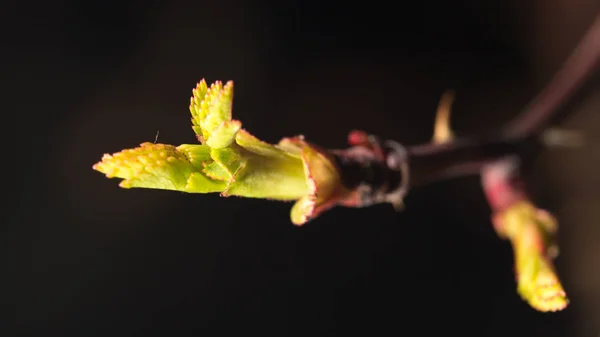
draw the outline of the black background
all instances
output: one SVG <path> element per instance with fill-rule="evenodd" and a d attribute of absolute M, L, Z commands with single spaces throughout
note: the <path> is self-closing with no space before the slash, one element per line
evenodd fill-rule
<path fill-rule="evenodd" d="M 189 124 L 188 100 L 196 81 L 235 80 L 234 116 L 254 135 L 270 142 L 301 133 L 314 143 L 333 148 L 343 148 L 348 130 L 358 128 L 411 145 L 430 141 L 438 98 L 448 88 L 458 91 L 451 121 L 458 135 L 494 130 L 516 115 L 559 67 L 600 9 L 597 1 L 425 1 L 421 2 L 263 1 L 58 1 L 44 2 L 7 2 L 0 11 L 4 149 L 2 255 L 2 336 L 349 336 L 429 336 L 447 334 L 482 336 L 597 336 L 600 326 L 596 322 L 598 303 L 597 250 L 597 234 L 561 211 L 566 198 L 555 189 L 546 167 L 557 160 L 542 160 L 534 185 L 539 202 L 557 213 L 562 224 L 581 231 L 565 230 L 563 253 L 557 264 L 573 303 L 564 313 L 537 313 L 516 295 L 510 245 L 496 236 L 489 221 L 489 211 L 476 176 L 445 182 L 410 191 L 405 212 L 395 213 L 388 204 L 360 210 L 337 208 L 301 228 L 291 225 L 287 203 L 151 190 L 123 190 L 90 167 L 103 155 L 150 140 L 173 144 L 196 142 Z M 597 99 L 586 106 L 574 105 L 575 125 L 598 129 Z M 599 181 L 568 169 L 557 170 L 559 176 L 583 176 L 588 187 Z M 593 210 L 599 204 L 590 193 L 585 195 Z"/>

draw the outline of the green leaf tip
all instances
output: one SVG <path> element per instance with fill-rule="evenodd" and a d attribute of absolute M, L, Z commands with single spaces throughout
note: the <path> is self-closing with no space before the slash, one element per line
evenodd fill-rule
<path fill-rule="evenodd" d="M 109 177 L 123 179 L 119 186 L 126 188 L 147 188 L 173 190 L 191 193 L 219 193 L 223 196 L 237 196 L 288 201 L 297 200 L 291 211 L 292 222 L 300 226 L 342 200 L 349 192 L 342 187 L 340 176 L 334 161 L 327 152 L 305 141 L 303 137 L 284 138 L 277 144 L 271 144 L 261 141 L 242 128 L 242 122 L 232 119 L 233 82 L 229 81 L 224 85 L 218 81 L 209 86 L 202 79 L 193 90 L 189 108 L 191 115 L 192 128 L 201 144 L 185 144 L 178 146 L 163 144 L 144 143 L 136 148 L 124 150 L 111 155 L 107 154 L 93 168 Z"/>
<path fill-rule="evenodd" d="M 100 162 L 94 165 L 93 169 L 105 174 L 109 178 L 123 178 L 119 186 L 123 188 L 148 188 L 205 193 L 222 191 L 226 185 L 216 183 L 210 179 L 198 175 L 194 166 L 194 155 L 207 150 L 200 145 L 195 145 L 196 149 L 185 145 L 181 148 L 165 144 L 155 144 L 147 142 L 136 148 L 123 150 L 112 155 L 106 153 Z M 200 179 L 203 189 L 192 191 L 189 184 L 198 184 Z"/>
<path fill-rule="evenodd" d="M 229 81 L 223 86 L 222 82 L 218 81 L 207 87 L 206 81 L 202 79 L 193 91 L 193 95 L 190 101 L 190 110 L 192 117 L 192 121 L 193 129 L 200 141 L 212 147 L 218 148 L 229 146 L 242 125 L 239 121 L 231 121 L 232 115 L 231 115 L 233 95 L 233 81 Z"/>

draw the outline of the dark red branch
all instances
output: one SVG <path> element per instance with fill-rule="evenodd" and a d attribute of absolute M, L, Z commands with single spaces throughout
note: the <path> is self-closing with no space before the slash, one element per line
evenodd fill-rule
<path fill-rule="evenodd" d="M 381 153 L 381 147 L 356 138 L 361 137 L 359 133 L 351 134 L 350 144 L 354 146 L 349 149 L 334 151 L 345 183 L 349 188 L 366 187 L 369 193 L 364 196 L 365 205 L 384 200 L 383 195 L 391 195 L 406 187 L 407 183 L 411 187 L 436 181 L 466 175 L 481 173 L 482 168 L 491 163 L 511 155 L 521 156 L 540 147 L 539 134 L 550 121 L 597 70 L 600 63 L 600 14 L 595 20 L 563 66 L 540 93 L 536 96 L 520 115 L 507 125 L 497 136 L 488 139 L 470 138 L 461 138 L 442 144 L 430 143 L 408 147 L 401 155 L 393 149 L 388 148 L 383 157 Z M 390 166 L 390 162 L 404 161 L 410 174 L 400 173 L 397 167 Z M 374 155 L 368 156 L 355 154 L 370 150 Z"/>
<path fill-rule="evenodd" d="M 584 36 L 560 69 L 540 93 L 531 102 L 525 109 L 524 112 L 507 125 L 503 134 L 508 137 L 523 137 L 539 131 L 548 123 L 553 116 L 575 93 L 579 89 L 583 86 L 586 80 L 596 72 L 600 63 L 600 15 L 598 15 Z"/>

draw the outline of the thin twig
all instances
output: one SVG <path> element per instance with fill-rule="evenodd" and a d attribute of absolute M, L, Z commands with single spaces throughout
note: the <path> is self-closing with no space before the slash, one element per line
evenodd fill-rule
<path fill-rule="evenodd" d="M 546 125 L 557 111 L 574 95 L 577 90 L 583 86 L 586 80 L 596 72 L 600 63 L 600 15 L 598 15 L 581 40 L 561 68 L 544 88 L 531 102 L 520 115 L 507 125 L 504 131 L 504 135 L 510 137 L 524 137 L 533 133 L 538 132 Z"/>
<path fill-rule="evenodd" d="M 539 94 L 528 104 L 522 113 L 496 134 L 486 139 L 465 137 L 453 139 L 448 139 L 444 142 L 432 142 L 406 147 L 408 165 L 410 169 L 410 183 L 411 187 L 445 179 L 480 173 L 482 168 L 491 162 L 510 155 L 520 155 L 540 147 L 540 137 L 536 137 L 560 110 L 563 105 L 574 95 L 597 70 L 600 63 L 600 14 L 598 16 L 562 67 Z M 387 165 L 386 161 L 375 157 L 366 164 L 363 159 L 353 158 L 352 151 L 337 151 L 333 154 L 340 159 L 340 170 L 343 177 L 351 186 L 370 185 L 385 186 L 387 192 L 402 184 L 397 181 L 393 183 L 389 182 L 390 177 L 396 177 L 399 173 Z"/>
<path fill-rule="evenodd" d="M 540 140 L 533 137 L 543 130 L 560 109 L 585 83 L 598 69 L 600 65 L 600 15 L 598 15 L 586 33 L 562 67 L 539 94 L 530 103 L 519 116 L 509 123 L 499 134 L 488 139 L 460 138 L 443 143 L 430 143 L 408 147 L 408 150 L 413 184 L 432 181 L 464 175 L 478 173 L 483 165 L 489 160 L 531 149 Z"/>

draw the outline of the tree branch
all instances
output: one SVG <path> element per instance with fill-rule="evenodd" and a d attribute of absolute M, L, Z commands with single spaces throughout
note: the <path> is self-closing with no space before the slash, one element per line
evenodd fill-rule
<path fill-rule="evenodd" d="M 598 15 L 590 27 L 561 68 L 538 95 L 527 105 L 524 111 L 495 136 L 486 139 L 476 138 L 460 138 L 441 143 L 428 143 L 408 147 L 406 159 L 410 169 L 410 186 L 412 187 L 432 182 L 466 175 L 479 174 L 484 166 L 495 160 L 511 155 L 523 155 L 541 147 L 540 133 L 560 110 L 597 70 L 600 63 L 600 15 Z M 397 170 L 388 166 L 384 157 L 373 157 L 370 163 L 360 163 L 365 159 L 351 159 L 353 150 L 336 150 L 336 155 L 343 158 L 341 172 L 351 186 L 358 186 L 362 180 L 380 181 L 378 185 L 385 185 L 388 192 L 399 186 L 400 182 L 384 184 L 383 181 L 398 174 Z M 351 145 L 357 145 L 372 149 L 379 147 L 375 144 L 367 145 L 356 141 L 350 141 Z M 369 169 L 361 175 L 357 175 L 357 166 Z"/>
<path fill-rule="evenodd" d="M 448 121 L 450 96 L 445 95 L 440 104 L 433 142 L 406 148 L 395 142 L 382 143 L 375 137 L 354 130 L 349 137 L 350 149 L 332 151 L 336 158 L 343 184 L 357 193 L 358 197 L 353 206 L 368 206 L 376 203 L 389 202 L 398 208 L 409 188 L 444 179 L 473 174 L 480 174 L 482 186 L 492 212 L 492 221 L 499 236 L 510 241 L 514 254 L 518 294 L 535 309 L 541 311 L 555 311 L 564 309 L 569 304 L 552 262 L 558 251 L 555 241 L 557 222 L 551 214 L 536 207 L 529 196 L 522 174 L 523 168 L 522 159 L 541 147 L 541 133 L 550 121 L 595 72 L 600 62 L 600 14 L 562 67 L 546 86 L 517 117 L 495 136 L 486 139 L 474 138 L 460 138 L 452 141 Z"/>

